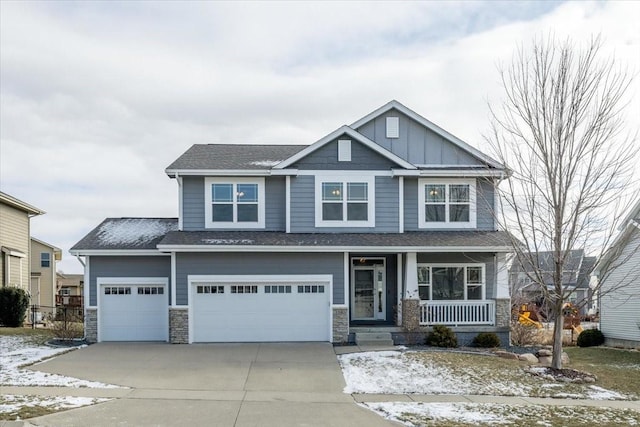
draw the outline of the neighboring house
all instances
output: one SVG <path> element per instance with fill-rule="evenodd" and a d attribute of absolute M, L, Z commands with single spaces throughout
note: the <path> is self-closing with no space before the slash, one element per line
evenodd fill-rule
<path fill-rule="evenodd" d="M 600 284 L 600 326 L 607 345 L 640 348 L 640 201 L 637 202 L 626 218 L 615 241 L 598 262 L 597 268 Z"/>
<path fill-rule="evenodd" d="M 31 240 L 31 282 L 30 287 L 31 305 L 41 306 L 40 313 L 52 313 L 56 302 L 55 298 L 56 292 L 56 262 L 62 260 L 62 249 L 32 237 Z"/>
<path fill-rule="evenodd" d="M 45 212 L 31 205 L 0 191 L 0 286 L 14 286 L 29 292 L 30 276 L 30 219 L 35 216 L 44 214 Z"/>
<path fill-rule="evenodd" d="M 538 266 L 536 270 L 522 265 L 516 260 L 511 267 L 509 276 L 512 301 L 517 304 L 528 303 L 535 303 L 539 305 L 542 313 L 547 313 L 550 308 L 546 307 L 543 290 L 544 285 L 550 291 L 554 289 L 553 281 L 554 263 L 553 252 L 537 252 Z M 592 273 L 597 257 L 586 257 L 583 249 L 569 251 L 564 267 L 562 278 L 563 284 L 563 289 L 570 290 L 570 294 L 566 301 L 577 307 L 581 315 L 585 316 L 592 307 L 593 300 L 592 296 L 593 292 L 590 286 Z M 531 279 L 536 276 L 532 271 L 541 271 L 543 278 L 543 285 Z"/>
<path fill-rule="evenodd" d="M 83 300 L 84 284 L 84 274 L 69 274 L 58 272 L 57 275 L 56 307 L 67 308 L 73 308 L 77 314 L 82 316 L 84 304 Z"/>
<path fill-rule="evenodd" d="M 107 218 L 71 249 L 72 254 L 85 257 L 85 332 L 90 341 L 160 340 L 174 343 L 266 341 L 352 341 L 355 333 L 373 329 L 392 332 L 399 343 L 403 332 L 437 324 L 448 324 L 467 342 L 481 331 L 496 332 L 506 344 L 509 338 L 510 305 L 506 261 L 511 239 L 494 223 L 495 186 L 508 175 L 504 166 L 394 100 L 350 125 L 341 127 L 310 145 L 267 145 L 221 144 L 192 146 L 165 170 L 178 184 L 179 218 Z"/>

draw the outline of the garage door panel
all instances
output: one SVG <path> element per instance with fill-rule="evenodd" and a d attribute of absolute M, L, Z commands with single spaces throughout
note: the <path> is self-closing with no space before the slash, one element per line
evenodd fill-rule
<path fill-rule="evenodd" d="M 164 286 L 132 285 L 110 285 L 102 286 L 100 290 L 99 315 L 100 341 L 168 341 L 168 298 Z"/>
<path fill-rule="evenodd" d="M 217 284 L 216 294 L 198 293 L 198 284 L 193 284 L 193 342 L 234 342 L 253 341 L 257 342 L 280 341 L 329 341 L 329 305 L 328 284 L 315 284 L 315 293 L 305 293 L 305 288 L 301 289 L 303 293 L 298 293 L 298 283 L 282 285 L 256 285 L 255 293 L 230 293 L 233 285 L 237 291 L 239 284 Z M 317 292 L 321 288 L 325 292 Z"/>

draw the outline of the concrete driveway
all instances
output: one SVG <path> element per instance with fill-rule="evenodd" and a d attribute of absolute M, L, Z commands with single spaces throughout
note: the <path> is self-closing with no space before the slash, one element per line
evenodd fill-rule
<path fill-rule="evenodd" d="M 38 370 L 129 387 L 119 398 L 105 403 L 46 416 L 30 420 L 33 424 L 45 426 L 172 426 L 178 424 L 192 426 L 381 426 L 396 425 L 355 404 L 351 396 L 343 393 L 344 380 L 332 346 L 326 343 L 207 344 L 181 345 L 133 343 L 100 343 L 63 355 L 34 367 Z"/>

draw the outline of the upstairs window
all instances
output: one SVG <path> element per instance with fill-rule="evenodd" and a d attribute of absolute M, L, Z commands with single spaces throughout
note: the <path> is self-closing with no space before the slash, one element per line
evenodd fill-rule
<path fill-rule="evenodd" d="M 316 177 L 316 227 L 374 227 L 374 178 L 360 178 Z"/>
<path fill-rule="evenodd" d="M 419 182 L 419 224 L 421 228 L 474 228 L 476 224 L 476 214 L 475 205 L 476 201 L 475 180 L 459 180 L 441 181 L 422 179 Z"/>
<path fill-rule="evenodd" d="M 42 252 L 41 255 L 40 260 L 41 258 L 41 267 L 44 268 L 49 268 L 51 263 L 51 257 L 50 253 L 44 252 Z"/>
<path fill-rule="evenodd" d="M 205 211 L 206 219 L 205 224 L 207 228 L 264 228 L 264 179 L 235 178 L 231 179 L 219 178 L 205 178 L 205 200 L 206 206 Z"/>

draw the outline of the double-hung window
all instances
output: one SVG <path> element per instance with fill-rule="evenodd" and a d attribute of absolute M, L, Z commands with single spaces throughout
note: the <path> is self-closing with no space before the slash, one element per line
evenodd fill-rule
<path fill-rule="evenodd" d="M 210 228 L 264 228 L 265 207 L 264 178 L 205 178 L 205 227 Z"/>
<path fill-rule="evenodd" d="M 49 268 L 51 263 L 51 257 L 50 253 L 46 252 L 41 252 L 41 267 L 44 268 Z"/>
<path fill-rule="evenodd" d="M 374 212 L 375 201 L 374 193 L 375 189 L 374 182 L 375 177 L 363 177 L 354 175 L 353 177 L 321 176 L 316 176 L 316 226 L 321 227 L 373 227 L 375 223 Z"/>
<path fill-rule="evenodd" d="M 438 264 L 418 264 L 418 282 L 419 296 L 421 300 L 483 300 L 485 297 L 485 283 L 484 266 L 480 264 L 469 265 L 459 264 L 446 265 Z"/>
<path fill-rule="evenodd" d="M 419 179 L 419 228 L 476 228 L 476 187 L 475 180 L 449 180 Z"/>

